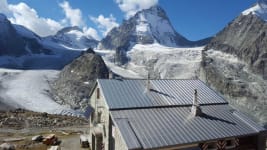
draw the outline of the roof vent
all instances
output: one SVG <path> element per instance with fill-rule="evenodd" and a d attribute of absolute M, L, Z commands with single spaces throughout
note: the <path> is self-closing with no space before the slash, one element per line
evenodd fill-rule
<path fill-rule="evenodd" d="M 110 79 L 114 79 L 114 75 L 112 71 L 110 69 L 109 71 L 108 78 Z"/>
<path fill-rule="evenodd" d="M 191 116 L 195 117 L 196 116 L 200 116 L 202 113 L 202 111 L 198 102 L 198 92 L 196 88 L 194 91 L 193 102 L 193 104 L 191 110 Z"/>

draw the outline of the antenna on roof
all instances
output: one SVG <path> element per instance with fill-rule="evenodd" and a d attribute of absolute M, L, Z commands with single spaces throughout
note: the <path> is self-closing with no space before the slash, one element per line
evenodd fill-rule
<path fill-rule="evenodd" d="M 193 117 L 200 116 L 202 113 L 202 111 L 198 102 L 198 92 L 196 88 L 194 91 L 193 100 L 193 102 L 191 110 L 191 116 Z"/>
<path fill-rule="evenodd" d="M 151 85 L 150 80 L 150 72 L 148 72 L 146 86 L 146 91 L 144 92 L 149 92 L 150 90 L 150 83 Z"/>
<path fill-rule="evenodd" d="M 148 71 L 147 76 L 147 77 L 145 85 L 145 91 L 144 92 L 146 93 L 150 91 L 150 83 L 151 85 L 150 80 L 150 75 Z"/>

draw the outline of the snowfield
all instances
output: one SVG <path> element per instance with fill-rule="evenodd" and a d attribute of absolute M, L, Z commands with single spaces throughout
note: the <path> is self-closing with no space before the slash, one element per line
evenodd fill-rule
<path fill-rule="evenodd" d="M 52 82 L 52 80 L 56 78 L 59 72 L 60 71 L 54 70 L 18 70 L 4 69 L 0 69 L 0 79 L 2 87 L 0 90 L 1 95 L 0 96 L 3 101 L 2 102 L 7 104 L 16 108 L 22 108 L 27 109 L 38 112 L 47 112 L 53 114 L 61 114 L 78 115 L 78 113 L 70 109 L 66 106 L 59 105 L 53 100 L 49 93 L 50 89 L 48 82 Z"/>
<path fill-rule="evenodd" d="M 128 63 L 122 66 L 118 66 L 112 61 L 114 58 L 114 51 L 107 51 L 97 50 L 96 52 L 100 54 L 103 58 L 108 67 L 115 73 L 120 75 L 126 78 L 146 78 L 149 71 L 152 78 L 177 79 L 186 79 L 195 78 L 199 71 L 201 59 L 201 52 L 204 47 L 182 48 L 176 48 L 163 46 L 158 44 L 144 45 L 136 44 L 131 50 L 126 53 L 129 59 Z"/>
<path fill-rule="evenodd" d="M 40 112 L 46 112 L 52 114 L 60 114 L 76 116 L 82 116 L 81 112 L 75 111 L 66 106 L 61 105 L 55 102 L 53 98 L 50 94 L 51 88 L 50 90 L 49 82 L 53 82 L 53 80 L 57 77 L 59 73 L 61 68 L 66 64 L 72 60 L 79 55 L 79 52 L 75 50 L 63 50 L 61 47 L 61 50 L 54 51 L 54 55 L 50 55 L 36 54 L 21 56 L 22 57 L 2 56 L 0 58 L 0 66 L 3 66 L 0 69 L 0 103 L 1 105 L 0 110 L 5 110 L 13 108 L 22 108 L 33 111 Z M 17 68 L 15 69 L 8 69 L 10 68 Z M 49 45 L 52 47 L 55 45 Z"/>

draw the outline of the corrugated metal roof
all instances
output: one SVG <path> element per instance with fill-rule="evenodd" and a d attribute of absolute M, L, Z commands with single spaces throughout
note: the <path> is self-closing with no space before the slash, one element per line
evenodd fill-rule
<path fill-rule="evenodd" d="M 228 103 L 224 99 L 207 86 L 200 80 L 150 80 L 151 85 L 149 86 L 151 87 L 149 92 L 146 92 L 146 80 L 113 80 L 99 79 L 98 83 L 100 86 L 108 105 L 110 109 L 134 108 L 151 107 L 165 106 L 186 105 L 192 105 L 194 89 L 197 89 L 199 94 L 199 104 L 223 104 Z"/>
<path fill-rule="evenodd" d="M 183 107 L 157 108 L 143 109 L 115 110 L 111 111 L 111 115 L 115 123 L 119 128 L 123 137 L 126 142 L 129 149 L 140 148 L 146 149 L 163 147 L 196 142 L 204 141 L 229 137 L 234 137 L 246 135 L 255 134 L 264 129 L 256 124 L 251 123 L 248 118 L 245 118 L 237 112 L 232 110 L 232 108 L 227 105 L 205 105 L 207 106 L 200 106 L 204 114 L 200 117 L 190 118 L 190 106 Z"/>

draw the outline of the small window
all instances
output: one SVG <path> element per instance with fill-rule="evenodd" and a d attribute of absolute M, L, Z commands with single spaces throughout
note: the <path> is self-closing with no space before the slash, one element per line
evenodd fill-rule
<path fill-rule="evenodd" d="M 229 139 L 231 140 L 227 140 L 226 143 L 226 149 L 231 149 L 235 147 L 236 146 L 235 141 L 235 139 Z"/>
<path fill-rule="evenodd" d="M 208 148 L 207 146 L 207 150 L 217 150 L 217 146 L 216 142 L 212 142 L 214 143 L 209 143 Z"/>
<path fill-rule="evenodd" d="M 98 87 L 96 92 L 97 96 L 97 99 L 100 99 L 100 89 Z"/>
<path fill-rule="evenodd" d="M 97 115 L 97 123 L 101 123 L 102 112 L 98 112 Z"/>
<path fill-rule="evenodd" d="M 91 121 L 93 124 L 94 118 L 94 112 L 92 112 L 91 115 Z"/>

